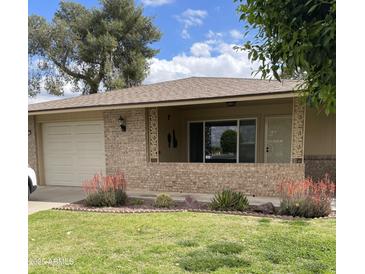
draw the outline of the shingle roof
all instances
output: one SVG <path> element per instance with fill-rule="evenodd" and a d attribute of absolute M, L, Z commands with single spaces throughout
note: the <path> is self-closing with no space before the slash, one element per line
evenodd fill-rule
<path fill-rule="evenodd" d="M 163 82 L 153 84 L 145 85 L 102 93 L 80 96 L 64 99 L 32 104 L 28 105 L 28 112 L 51 110 L 56 110 L 91 107 L 116 106 L 147 104 L 184 101 L 234 97 L 253 95 L 259 95 L 288 92 L 293 91 L 299 82 L 294 80 L 285 80 L 281 83 L 275 80 L 270 81 L 268 80 L 232 78 L 198 77 L 192 77 L 183 79 Z"/>

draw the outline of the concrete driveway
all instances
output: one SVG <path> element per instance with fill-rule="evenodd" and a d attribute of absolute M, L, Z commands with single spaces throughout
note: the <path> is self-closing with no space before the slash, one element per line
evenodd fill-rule
<path fill-rule="evenodd" d="M 54 186 L 38 186 L 37 190 L 30 195 L 30 199 L 28 202 L 28 215 L 39 211 L 46 210 L 73 202 L 82 200 L 85 196 L 81 187 Z"/>

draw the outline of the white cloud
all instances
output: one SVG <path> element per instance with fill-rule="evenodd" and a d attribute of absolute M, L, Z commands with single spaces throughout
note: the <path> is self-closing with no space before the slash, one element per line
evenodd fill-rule
<path fill-rule="evenodd" d="M 210 52 L 213 49 L 208 44 L 204 43 L 194 43 L 190 49 L 190 51 L 193 56 L 200 57 L 208 57 L 211 55 Z"/>
<path fill-rule="evenodd" d="M 172 3 L 175 0 L 142 0 L 142 3 L 146 6 L 159 6 Z"/>
<path fill-rule="evenodd" d="M 187 29 L 184 28 L 181 33 L 181 37 L 184 39 L 189 39 L 190 37 L 190 35 Z"/>
<path fill-rule="evenodd" d="M 208 34 L 207 32 L 205 36 L 209 39 L 219 39 L 223 37 L 223 33 L 219 32 L 214 32 L 211 30 L 209 30 Z"/>
<path fill-rule="evenodd" d="M 42 102 L 55 100 L 69 98 L 81 95 L 81 93 L 76 93 L 72 92 L 72 89 L 70 84 L 66 84 L 64 87 L 64 96 L 58 96 L 52 95 L 48 93 L 43 89 L 41 89 L 41 92 L 35 97 L 28 97 L 28 104 L 38 103 Z"/>
<path fill-rule="evenodd" d="M 150 67 L 150 75 L 146 78 L 145 83 L 152 83 L 183 78 L 193 76 L 229 77 L 243 77 L 252 78 L 251 72 L 256 69 L 257 65 L 250 62 L 247 56 L 247 53 L 242 51 L 238 51 L 233 50 L 234 44 L 221 43 L 217 44 L 214 48 L 210 48 L 209 55 L 202 56 L 202 55 L 197 56 L 193 54 L 193 48 L 197 48 L 196 44 L 200 44 L 199 47 L 204 48 L 203 43 L 195 43 L 190 50 L 192 55 L 181 54 L 174 57 L 170 60 L 154 58 L 151 60 Z M 216 53 L 216 56 L 211 56 L 212 52 Z M 206 46 L 210 47 L 207 43 Z"/>
<path fill-rule="evenodd" d="M 243 37 L 243 33 L 242 35 L 238 30 L 234 29 L 232 29 L 231 31 L 230 29 L 230 33 L 229 31 L 231 37 L 235 40 L 238 40 L 242 38 Z"/>
<path fill-rule="evenodd" d="M 179 22 L 183 24 L 183 29 L 181 33 L 182 39 L 186 39 L 190 38 L 190 33 L 189 35 L 188 29 L 194 26 L 199 26 L 203 24 L 203 19 L 208 15 L 207 11 L 203 10 L 198 10 L 188 9 L 179 15 L 174 17 L 179 21 Z"/>
<path fill-rule="evenodd" d="M 241 77 L 252 78 L 252 72 L 258 68 L 257 63 L 251 63 L 245 51 L 237 51 L 232 48 L 236 45 L 224 42 L 222 39 L 217 40 L 208 40 L 192 44 L 189 54 L 183 53 L 178 55 L 169 60 L 156 58 L 152 58 L 150 62 L 150 72 L 143 84 L 153 83 L 195 76 L 226 77 Z M 29 99 L 29 103 L 39 102 L 76 96 L 81 94 L 72 92 L 70 87 L 65 87 L 65 96 L 59 97 L 53 96 L 48 94 L 44 91 L 34 99 Z M 255 76 L 260 78 L 260 75 Z"/>

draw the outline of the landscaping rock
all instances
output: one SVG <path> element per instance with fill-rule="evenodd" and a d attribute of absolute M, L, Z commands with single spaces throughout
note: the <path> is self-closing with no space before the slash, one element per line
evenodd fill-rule
<path fill-rule="evenodd" d="M 185 203 L 188 208 L 197 209 L 199 208 L 199 204 L 198 201 L 191 196 L 189 195 L 188 194 L 185 198 Z"/>
<path fill-rule="evenodd" d="M 269 214 L 275 214 L 276 211 L 274 205 L 270 202 L 259 205 L 251 206 L 251 210 L 258 213 Z"/>

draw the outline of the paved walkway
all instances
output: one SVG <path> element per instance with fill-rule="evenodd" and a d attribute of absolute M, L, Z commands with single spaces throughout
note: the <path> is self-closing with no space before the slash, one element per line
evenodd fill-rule
<path fill-rule="evenodd" d="M 69 203 L 79 201 L 85 198 L 85 195 L 81 187 L 52 186 L 39 186 L 35 192 L 31 194 L 28 204 L 28 215 L 38 211 L 50 209 L 54 207 L 59 207 Z M 174 200 L 183 201 L 188 194 L 195 199 L 202 202 L 209 202 L 214 195 L 212 194 L 190 193 L 168 192 L 164 192 L 170 195 Z M 162 192 L 149 191 L 138 189 L 129 189 L 127 192 L 128 196 L 136 198 L 154 198 Z M 269 202 L 272 202 L 274 206 L 278 207 L 280 204 L 279 198 L 275 197 L 256 197 L 248 196 L 249 203 L 252 205 L 257 205 Z M 336 201 L 334 200 L 332 204 L 332 209 L 336 211 Z"/>

